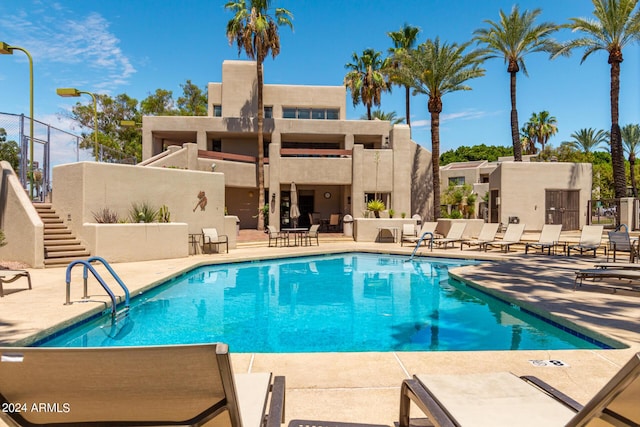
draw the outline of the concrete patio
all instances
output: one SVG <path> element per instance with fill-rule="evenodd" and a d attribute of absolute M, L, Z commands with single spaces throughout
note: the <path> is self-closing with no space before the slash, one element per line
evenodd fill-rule
<path fill-rule="evenodd" d="M 629 348 L 614 350 L 435 352 L 314 353 L 300 354 L 232 354 L 234 369 L 238 372 L 267 371 L 286 376 L 287 385 L 286 422 L 292 419 L 313 419 L 390 424 L 398 419 L 400 383 L 415 373 L 458 373 L 510 371 L 518 375 L 536 375 L 582 403 L 586 402 L 640 347 L 638 294 L 591 285 L 573 291 L 573 270 L 593 265 L 594 258 L 532 255 L 525 255 L 521 249 L 505 255 L 496 250 L 486 252 L 454 249 L 429 251 L 423 248 L 418 254 L 438 256 L 496 260 L 500 262 L 461 267 L 450 271 L 459 279 L 476 283 L 488 292 L 499 292 L 503 298 L 516 300 L 533 311 L 549 312 L 558 323 L 568 322 L 591 331 L 605 339 L 609 338 L 626 344 Z M 21 280 L 5 286 L 6 297 L 0 299 L 0 342 L 4 345 L 27 344 L 83 317 L 104 309 L 100 289 L 90 288 L 91 302 L 65 306 L 65 270 L 60 268 L 30 270 L 34 289 L 28 292 Z M 131 290 L 132 295 L 198 265 L 223 262 L 346 251 L 363 251 L 410 254 L 413 248 L 391 243 L 357 243 L 340 235 L 321 235 L 319 247 L 267 248 L 265 235 L 242 231 L 237 248 L 228 254 L 196 255 L 178 259 L 114 264 L 114 268 Z M 530 359 L 560 359 L 567 367 L 536 367 L 530 363 Z M 81 277 L 78 269 L 73 278 L 72 300 L 79 300 Z"/>

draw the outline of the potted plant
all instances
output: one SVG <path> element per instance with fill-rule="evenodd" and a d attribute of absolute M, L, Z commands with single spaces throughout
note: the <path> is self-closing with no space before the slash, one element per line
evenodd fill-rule
<path fill-rule="evenodd" d="M 370 211 L 374 212 L 375 217 L 379 219 L 379 213 L 385 209 L 385 203 L 380 200 L 375 199 L 370 201 L 367 204 L 367 209 Z"/>
<path fill-rule="evenodd" d="M 389 209 L 389 214 L 390 218 L 393 218 L 395 214 L 395 211 L 393 209 Z"/>

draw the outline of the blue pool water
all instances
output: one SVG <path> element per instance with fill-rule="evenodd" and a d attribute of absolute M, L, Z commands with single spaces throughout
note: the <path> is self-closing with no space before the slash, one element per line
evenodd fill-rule
<path fill-rule="evenodd" d="M 55 347 L 122 346 L 214 342 L 226 342 L 234 352 L 292 352 L 441 351 L 599 348 L 595 344 L 554 326 L 520 309 L 465 285 L 449 280 L 447 270 L 469 262 L 457 260 L 421 259 L 406 263 L 407 257 L 372 254 L 344 254 L 228 264 L 198 268 L 132 300 L 130 315 L 113 326 L 108 316 L 87 322 L 39 345 Z"/>

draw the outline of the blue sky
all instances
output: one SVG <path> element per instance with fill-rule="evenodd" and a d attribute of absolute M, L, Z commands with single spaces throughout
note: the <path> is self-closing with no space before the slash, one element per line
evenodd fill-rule
<path fill-rule="evenodd" d="M 56 97 L 56 87 L 76 87 L 82 90 L 113 95 L 126 93 L 140 101 L 158 88 L 172 90 L 176 99 L 181 93 L 180 85 L 188 79 L 202 88 L 209 82 L 221 82 L 221 64 L 224 59 L 238 59 L 238 49 L 229 45 L 224 30 L 231 14 L 224 9 L 225 1 L 203 0 L 178 1 L 160 0 L 3 0 L 0 4 L 0 41 L 28 49 L 34 58 L 35 118 L 67 130 L 74 126 L 60 115 L 78 99 Z M 286 8 L 294 14 L 294 30 L 280 29 L 282 53 L 275 59 L 265 61 L 265 83 L 273 84 L 341 85 L 352 54 L 370 47 L 385 53 L 392 44 L 386 32 L 398 30 L 405 23 L 422 28 L 419 41 L 437 37 L 444 41 L 461 43 L 470 40 L 473 30 L 485 26 L 484 19 L 498 20 L 498 10 L 510 11 L 514 2 L 501 0 L 405 0 L 401 2 L 333 0 L 317 1 L 274 0 L 272 5 Z M 555 147 L 580 128 L 610 129 L 609 90 L 609 67 L 605 52 L 594 53 L 581 66 L 582 51 L 571 56 L 550 61 L 544 53 L 531 54 L 525 59 L 530 77 L 518 74 L 518 100 L 519 124 L 526 122 L 533 112 L 547 110 L 558 119 L 559 133 L 550 141 Z M 444 97 L 441 121 L 441 151 L 474 144 L 510 145 L 509 76 L 501 58 L 485 62 L 486 76 L 469 82 L 473 91 L 449 94 Z M 29 114 L 29 76 L 26 55 L 16 51 L 13 56 L 0 55 L 0 112 Z M 621 77 L 620 124 L 640 123 L 640 47 L 636 45 L 625 49 Z M 525 0 L 518 3 L 521 9 L 542 8 L 541 20 L 565 24 L 570 17 L 591 17 L 592 5 L 589 0 Z M 412 97 L 413 139 L 430 150 L 429 116 L 426 107 L 426 96 Z M 382 96 L 382 110 L 404 116 L 404 91 L 396 87 L 393 92 Z M 366 112 L 362 106 L 353 107 L 348 93 L 347 118 L 358 119 Z M 555 37 L 562 41 L 574 36 L 564 29 Z"/>

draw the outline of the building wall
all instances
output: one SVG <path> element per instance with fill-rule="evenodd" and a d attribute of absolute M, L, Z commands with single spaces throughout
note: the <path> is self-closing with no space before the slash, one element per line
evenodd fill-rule
<path fill-rule="evenodd" d="M 523 162 L 506 162 L 500 164 L 490 177 L 490 190 L 499 190 L 500 203 L 499 208 L 499 221 L 507 225 L 510 216 L 518 216 L 521 223 L 526 223 L 526 230 L 541 230 L 545 222 L 545 202 L 546 190 L 576 190 L 580 191 L 579 214 L 580 227 L 586 223 L 587 203 L 591 196 L 592 178 L 592 165 L 587 163 Z"/>

